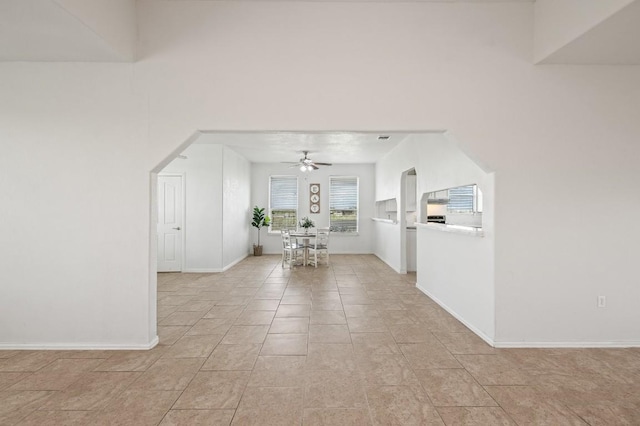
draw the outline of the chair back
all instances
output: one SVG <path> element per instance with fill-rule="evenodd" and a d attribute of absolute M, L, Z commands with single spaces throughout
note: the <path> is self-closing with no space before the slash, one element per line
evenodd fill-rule
<path fill-rule="evenodd" d="M 315 245 L 316 248 L 324 248 L 328 247 L 329 240 L 330 228 L 317 228 L 316 232 Z"/>

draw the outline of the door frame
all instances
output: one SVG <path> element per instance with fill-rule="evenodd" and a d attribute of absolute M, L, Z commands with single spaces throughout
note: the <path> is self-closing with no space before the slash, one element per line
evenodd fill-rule
<path fill-rule="evenodd" d="M 182 216 L 182 231 L 180 234 L 180 239 L 179 244 L 181 248 L 181 266 L 180 271 L 172 271 L 181 273 L 185 270 L 186 254 L 186 239 L 185 237 L 187 229 L 186 224 L 186 172 L 162 172 L 157 174 L 155 178 L 156 185 L 156 192 L 158 187 L 158 179 L 162 177 L 181 177 L 181 187 L 180 208 Z M 157 234 L 158 216 L 157 211 L 159 198 L 156 193 L 155 201 L 156 207 L 155 217 L 156 229 L 156 236 Z M 157 256 L 157 242 L 156 244 L 156 274 L 157 272 L 158 259 Z"/>

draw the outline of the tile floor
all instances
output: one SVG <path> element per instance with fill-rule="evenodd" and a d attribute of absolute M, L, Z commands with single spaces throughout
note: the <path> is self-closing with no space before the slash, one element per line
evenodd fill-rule
<path fill-rule="evenodd" d="M 333 256 L 331 267 L 281 269 L 279 256 L 251 257 L 222 274 L 160 274 L 158 280 L 158 325 L 160 345 L 149 351 L 0 351 L 0 425 L 199 425 L 301 425 L 585 425 L 640 425 L 640 349 L 530 349 L 496 350 L 487 345 L 415 288 L 415 275 L 398 275 L 374 256 Z"/>

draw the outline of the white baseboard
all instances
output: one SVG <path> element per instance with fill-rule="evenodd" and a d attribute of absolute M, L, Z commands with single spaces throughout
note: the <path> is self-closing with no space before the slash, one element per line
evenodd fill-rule
<path fill-rule="evenodd" d="M 216 273 L 223 272 L 223 268 L 187 268 L 183 269 L 182 273 Z"/>
<path fill-rule="evenodd" d="M 495 347 L 498 348 L 635 348 L 640 347 L 640 341 L 602 342 L 580 342 L 570 341 L 568 342 L 496 342 Z"/>
<path fill-rule="evenodd" d="M 512 342 L 498 341 L 491 339 L 475 327 L 468 323 L 450 308 L 436 297 L 431 294 L 424 288 L 417 284 L 416 287 L 462 323 L 491 346 L 497 348 L 623 348 L 640 347 L 640 341 L 616 341 L 594 342 L 561 341 L 557 342 L 547 342 L 525 341 Z"/>
<path fill-rule="evenodd" d="M 229 270 L 231 268 L 242 261 L 246 258 L 247 258 L 249 254 L 248 253 L 240 257 L 234 261 L 227 265 L 222 268 L 222 272 Z"/>
<path fill-rule="evenodd" d="M 148 350 L 154 348 L 159 342 L 159 337 L 155 336 L 153 340 L 147 344 L 142 344 L 138 345 L 132 344 L 116 344 L 94 343 L 52 343 L 42 344 L 32 343 L 26 344 L 4 343 L 0 343 L 0 350 Z"/>
<path fill-rule="evenodd" d="M 423 287 L 417 283 L 416 286 L 418 289 L 430 298 L 469 329 L 488 344 L 493 347 L 497 347 L 493 339 L 488 336 L 483 332 L 471 324 L 461 317 L 453 310 Z"/>
<path fill-rule="evenodd" d="M 395 267 L 390 264 L 377 253 L 371 253 L 374 255 L 384 263 L 392 269 L 399 274 L 403 274 L 400 270 L 395 268 Z"/>

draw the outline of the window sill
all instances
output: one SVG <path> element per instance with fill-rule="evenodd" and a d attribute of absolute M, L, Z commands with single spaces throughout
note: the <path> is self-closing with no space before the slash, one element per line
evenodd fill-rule
<path fill-rule="evenodd" d="M 393 224 L 397 224 L 398 222 L 398 221 L 390 219 L 376 218 L 371 218 L 372 221 L 377 222 Z"/>

